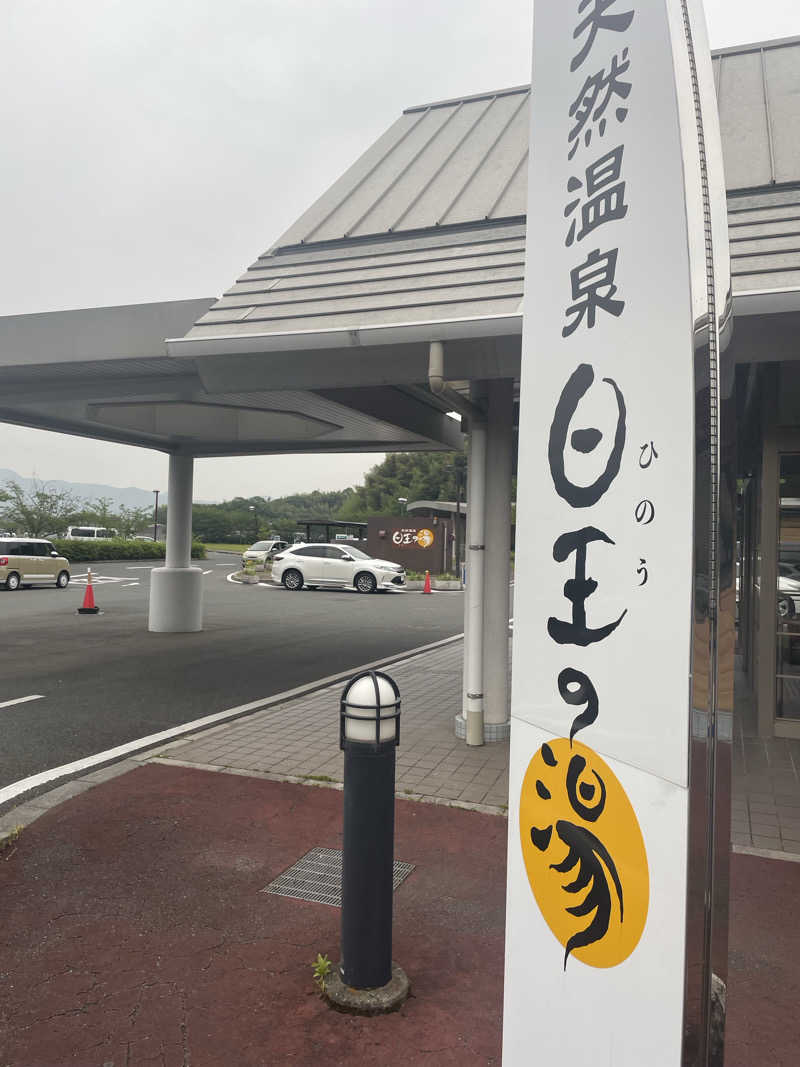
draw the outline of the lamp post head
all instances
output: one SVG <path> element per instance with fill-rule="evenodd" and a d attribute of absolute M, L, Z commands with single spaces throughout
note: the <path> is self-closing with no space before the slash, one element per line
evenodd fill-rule
<path fill-rule="evenodd" d="M 399 688 L 391 677 L 381 672 L 365 671 L 350 680 L 343 691 L 340 703 L 340 748 L 355 746 L 376 750 L 391 746 L 396 747 L 399 743 L 400 695 Z"/>

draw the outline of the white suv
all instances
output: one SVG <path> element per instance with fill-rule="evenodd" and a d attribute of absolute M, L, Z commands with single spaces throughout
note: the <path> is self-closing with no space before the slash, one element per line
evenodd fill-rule
<path fill-rule="evenodd" d="M 319 587 L 352 587 L 361 593 L 371 593 L 379 589 L 401 589 L 405 583 L 405 572 L 402 566 L 388 561 L 372 558 L 357 548 L 332 544 L 294 545 L 273 558 L 272 580 L 282 583 L 286 589 L 294 591 L 302 589 L 304 585 L 311 589 Z"/>

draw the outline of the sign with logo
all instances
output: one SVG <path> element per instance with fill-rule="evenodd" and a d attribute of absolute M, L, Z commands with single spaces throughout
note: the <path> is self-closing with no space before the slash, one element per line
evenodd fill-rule
<path fill-rule="evenodd" d="M 698 232 L 690 227 L 686 212 L 703 198 L 698 146 L 697 65 L 711 64 L 706 51 L 694 52 L 691 30 L 697 4 L 683 0 L 538 0 L 535 5 L 532 117 L 519 455 L 518 523 L 512 711 L 504 1064 L 604 1064 L 657 1067 L 680 1064 L 684 1002 L 695 445 L 695 324 L 708 293 L 702 213 Z"/>
<path fill-rule="evenodd" d="M 393 531 L 392 540 L 395 545 L 412 546 L 416 546 L 427 549 L 433 545 L 435 538 L 434 532 L 430 529 L 426 528 L 404 528 Z"/>

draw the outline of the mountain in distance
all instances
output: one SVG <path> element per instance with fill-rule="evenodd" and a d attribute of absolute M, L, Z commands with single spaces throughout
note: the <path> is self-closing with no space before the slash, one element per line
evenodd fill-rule
<path fill-rule="evenodd" d="M 154 503 L 154 493 L 134 487 L 123 488 L 100 484 L 84 483 L 75 483 L 62 480 L 24 477 L 9 469 L 0 469 L 0 487 L 9 481 L 17 482 L 27 490 L 33 488 L 34 480 L 60 491 L 69 491 L 81 501 L 93 502 L 100 498 L 107 498 L 113 501 L 113 506 L 133 508 L 152 508 Z M 166 501 L 166 493 L 162 493 L 159 498 L 160 505 Z"/>

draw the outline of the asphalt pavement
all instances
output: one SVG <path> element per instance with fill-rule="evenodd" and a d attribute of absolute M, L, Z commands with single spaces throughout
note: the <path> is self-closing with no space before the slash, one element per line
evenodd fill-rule
<path fill-rule="evenodd" d="M 281 693 L 302 685 L 460 633 L 463 616 L 461 592 L 440 592 L 428 597 L 412 591 L 364 596 L 348 590 L 286 592 L 281 586 L 233 584 L 228 578 L 238 565 L 237 557 L 214 554 L 200 564 L 204 572 L 204 631 L 199 634 L 152 634 L 146 631 L 150 570 L 159 563 L 98 563 L 93 566 L 95 599 L 103 614 L 94 617 L 75 614 L 85 592 L 86 565 L 75 565 L 69 589 L 42 588 L 0 593 L 0 739 L 0 788 L 30 776 L 188 722 Z"/>

